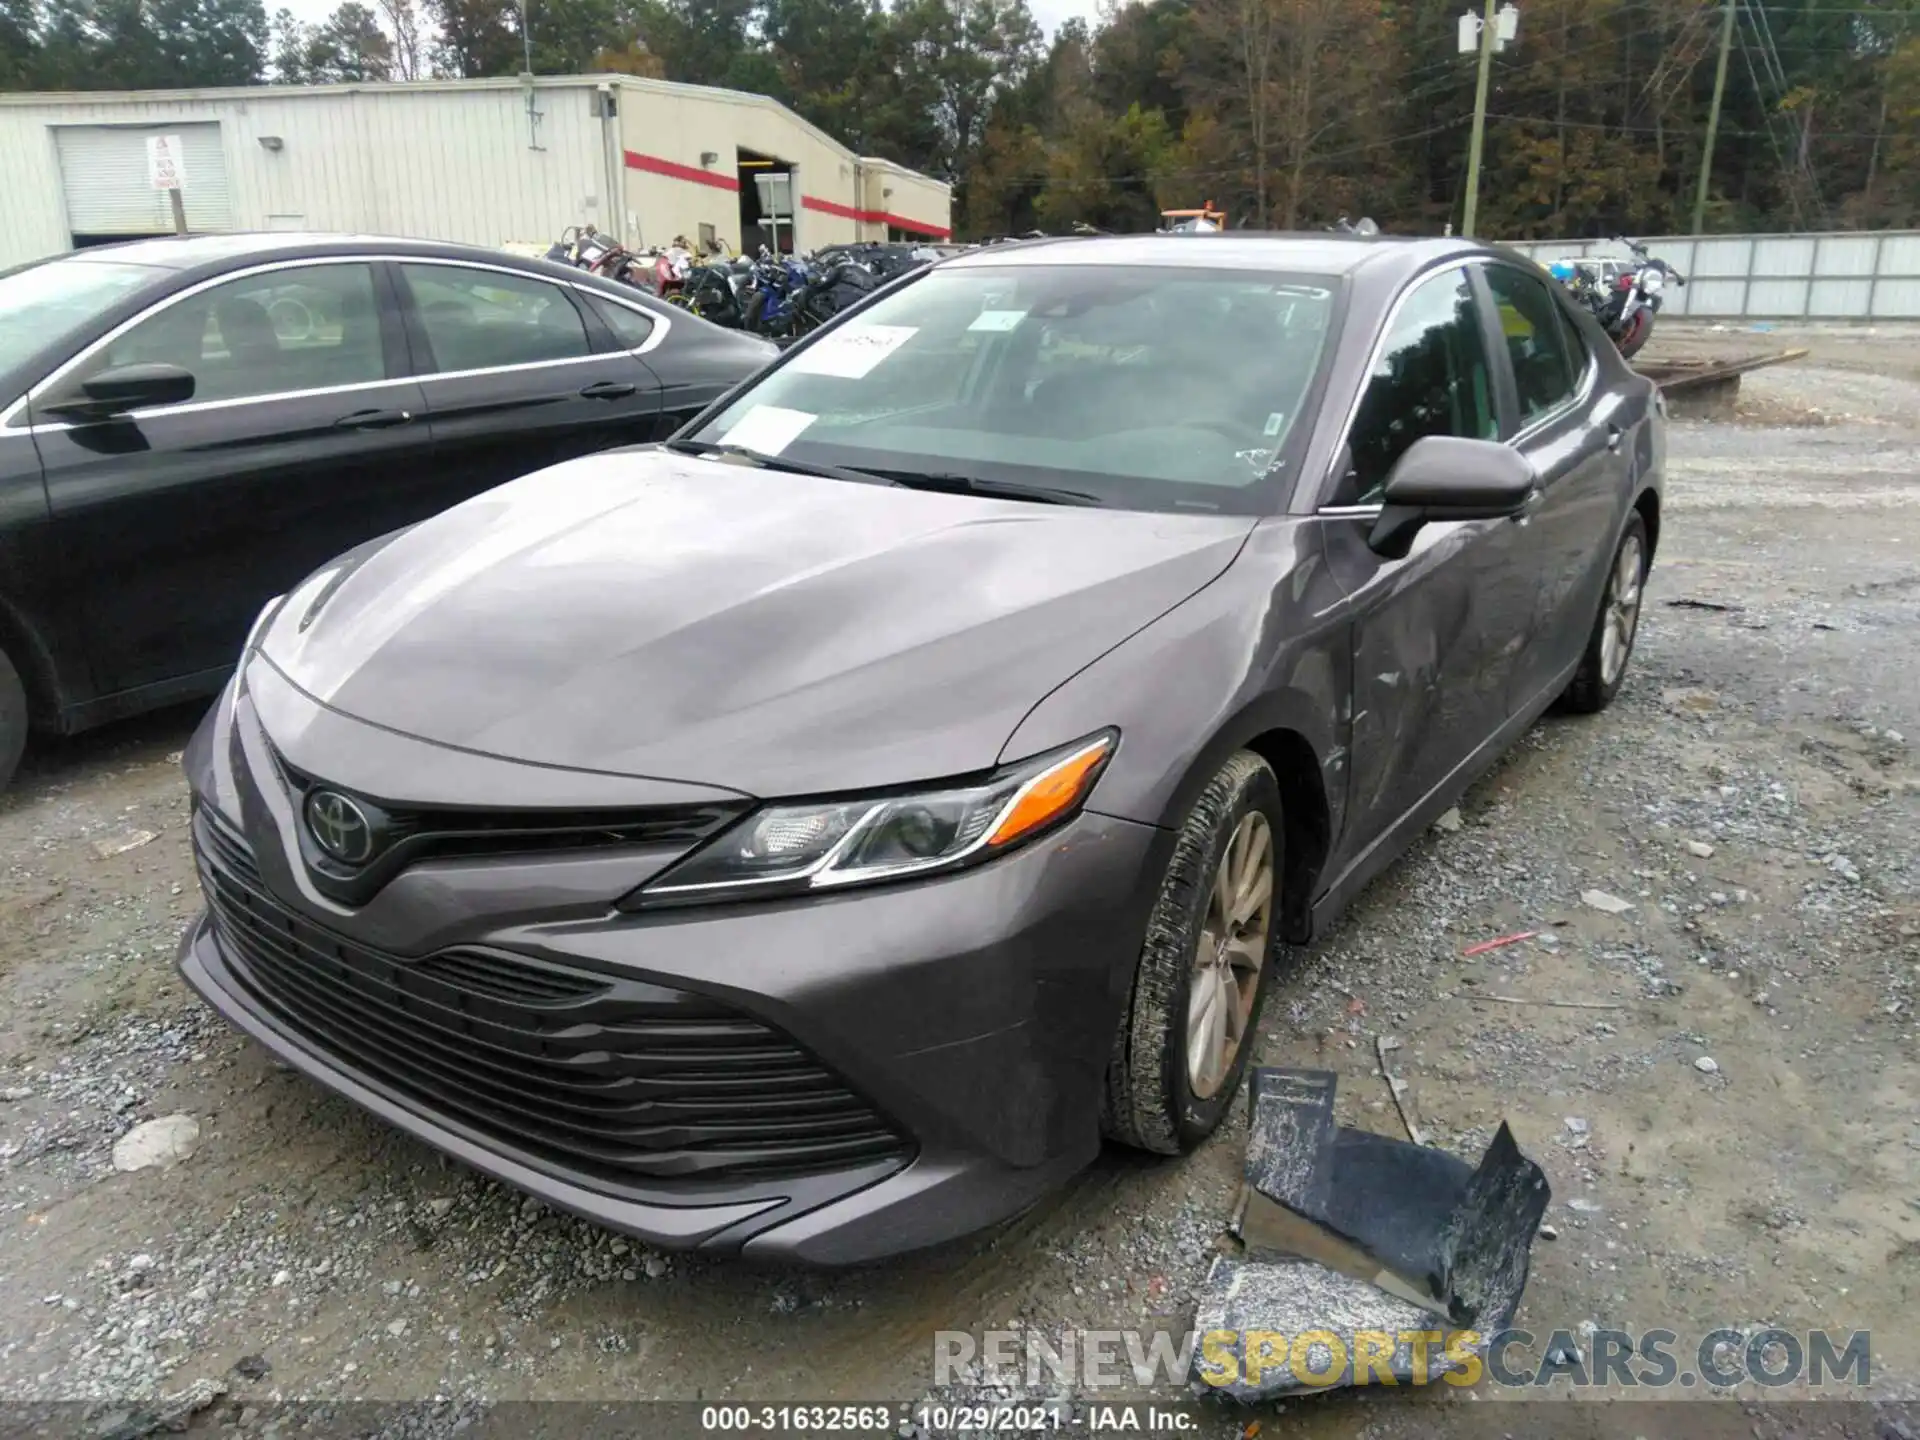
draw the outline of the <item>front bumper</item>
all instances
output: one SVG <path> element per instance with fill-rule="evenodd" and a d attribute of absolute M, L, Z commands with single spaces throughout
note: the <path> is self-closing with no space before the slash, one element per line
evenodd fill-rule
<path fill-rule="evenodd" d="M 721 1006 L 793 1043 L 868 1105 L 902 1141 L 894 1150 L 783 1177 L 622 1179 L 516 1143 L 515 1135 L 440 1104 L 263 998 L 231 936 L 205 915 L 184 938 L 179 964 L 187 981 L 231 1022 L 314 1079 L 455 1158 L 555 1205 L 659 1245 L 842 1265 L 936 1244 L 1019 1212 L 1087 1164 L 1099 1147 L 1098 1117 L 1111 1038 L 1127 993 L 1165 837 L 1155 829 L 1089 812 L 1042 842 L 986 866 L 940 879 L 813 900 L 627 915 L 612 905 L 637 879 L 614 855 L 580 859 L 521 856 L 426 863 L 398 877 L 363 907 L 348 912 L 314 891 L 301 868 L 285 794 L 267 775 L 264 737 L 245 700 L 217 708 L 187 754 L 195 796 L 216 805 L 252 850 L 250 881 L 321 945 L 364 946 L 396 971 L 455 947 L 491 951 L 626 986 Z M 224 862 L 201 816 L 195 847 L 211 892 Z M 369 730 L 363 743 L 378 748 L 421 743 Z M 340 769 L 308 753 L 300 763 L 351 785 Z"/>

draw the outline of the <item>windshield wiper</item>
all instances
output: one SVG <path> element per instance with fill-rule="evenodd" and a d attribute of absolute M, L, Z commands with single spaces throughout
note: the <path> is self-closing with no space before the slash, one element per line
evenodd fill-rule
<path fill-rule="evenodd" d="M 668 440 L 663 448 L 679 453 L 705 457 L 718 456 L 741 459 L 766 468 L 866 484 L 893 485 L 900 482 L 880 472 L 806 462 L 734 444 L 693 440 Z"/>
<path fill-rule="evenodd" d="M 871 473 L 899 486 L 945 493 L 971 494 L 1049 504 L 1080 506 L 1102 506 L 1105 502 L 1100 496 L 1084 491 L 995 480 L 948 472 L 928 472 L 890 468 L 875 470 Z"/>
<path fill-rule="evenodd" d="M 677 453 L 735 458 L 773 469 L 861 483 L 886 485 L 956 494 L 972 494 L 1050 504 L 1100 507 L 1105 503 L 1099 496 L 1083 491 L 985 479 L 957 473 L 885 468 L 850 468 L 803 461 L 734 444 L 693 440 L 668 440 L 663 447 Z"/>

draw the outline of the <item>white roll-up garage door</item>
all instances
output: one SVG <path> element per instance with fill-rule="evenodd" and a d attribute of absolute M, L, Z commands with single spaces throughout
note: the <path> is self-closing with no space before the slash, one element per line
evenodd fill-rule
<path fill-rule="evenodd" d="M 166 234 L 174 229 L 168 194 L 150 186 L 146 140 L 153 135 L 179 136 L 186 180 L 181 190 L 190 231 L 224 231 L 233 228 L 220 127 L 218 122 L 130 126 L 61 126 L 55 130 L 69 230 L 76 237 Z"/>

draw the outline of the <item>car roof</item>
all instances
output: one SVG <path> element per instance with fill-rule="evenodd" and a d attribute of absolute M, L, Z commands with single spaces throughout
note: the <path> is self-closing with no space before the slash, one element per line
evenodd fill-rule
<path fill-rule="evenodd" d="M 535 256 L 479 245 L 378 235 L 307 232 L 240 232 L 153 238 L 91 247 L 40 262 L 46 264 L 80 264 L 106 262 L 139 265 L 155 270 L 157 285 L 162 274 L 173 277 L 172 283 L 192 283 L 258 261 L 294 260 L 370 253 L 427 259 L 482 261 L 495 267 L 542 275 L 643 305 L 658 297 L 588 271 Z"/>
<path fill-rule="evenodd" d="M 1128 266 L 1224 269 L 1344 275 L 1378 271 L 1387 280 L 1449 258 L 1496 253 L 1495 247 L 1459 238 L 1364 236 L 1330 233 L 1232 232 L 1185 234 L 1161 233 L 1122 236 L 1068 237 L 1012 242 L 988 247 L 942 262 L 943 268 L 986 266 Z"/>
<path fill-rule="evenodd" d="M 215 263 L 259 257 L 270 258 L 293 251 L 305 254 L 349 253 L 371 248 L 401 248 L 409 250 L 494 255 L 508 252 L 450 242 L 373 235 L 311 232 L 237 232 L 159 237 L 95 246 L 56 257 L 51 263 L 85 263 L 91 260 L 106 260 L 184 271 Z"/>

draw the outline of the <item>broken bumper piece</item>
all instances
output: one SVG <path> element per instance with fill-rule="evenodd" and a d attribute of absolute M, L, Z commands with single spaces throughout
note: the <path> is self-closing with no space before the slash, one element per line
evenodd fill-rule
<path fill-rule="evenodd" d="M 1244 1210 L 1238 1225 L 1246 1256 L 1217 1259 L 1202 1290 L 1192 1376 L 1201 1388 L 1247 1400 L 1265 1400 L 1300 1391 L 1370 1383 L 1422 1384 L 1465 1366 L 1493 1334 L 1510 1325 L 1527 1279 L 1531 1245 L 1551 1196 L 1543 1171 L 1522 1154 L 1504 1122 L 1477 1167 L 1434 1149 L 1334 1124 L 1335 1075 L 1319 1070 L 1258 1069 L 1253 1076 Z"/>

